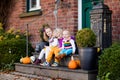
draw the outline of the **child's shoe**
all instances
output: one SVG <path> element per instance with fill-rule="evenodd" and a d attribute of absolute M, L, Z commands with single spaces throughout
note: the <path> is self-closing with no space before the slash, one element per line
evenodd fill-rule
<path fill-rule="evenodd" d="M 40 59 L 39 59 L 35 59 L 37 60 L 33 63 L 36 65 L 37 65 L 42 62 L 41 61 Z"/>
<path fill-rule="evenodd" d="M 49 66 L 51 65 L 47 62 L 45 62 L 39 65 L 43 66 Z"/>
<path fill-rule="evenodd" d="M 54 62 L 51 66 L 55 67 L 59 66 L 57 62 Z"/>

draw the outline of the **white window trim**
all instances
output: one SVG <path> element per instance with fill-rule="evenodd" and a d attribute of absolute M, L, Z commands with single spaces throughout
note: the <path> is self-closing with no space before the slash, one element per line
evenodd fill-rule
<path fill-rule="evenodd" d="M 78 0 L 78 30 L 81 30 L 82 28 L 82 0 Z"/>
<path fill-rule="evenodd" d="M 37 2 L 36 7 L 32 8 L 31 7 L 31 0 L 30 0 L 29 5 L 30 3 L 29 7 L 29 11 L 32 11 L 41 9 L 40 2 L 40 0 L 36 0 Z"/>

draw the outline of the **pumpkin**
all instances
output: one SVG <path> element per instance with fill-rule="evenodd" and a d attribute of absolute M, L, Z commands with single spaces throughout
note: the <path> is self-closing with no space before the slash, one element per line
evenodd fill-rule
<path fill-rule="evenodd" d="M 20 59 L 20 62 L 24 64 L 28 64 L 32 62 L 31 61 L 30 57 L 26 56 L 26 57 Z"/>
<path fill-rule="evenodd" d="M 80 67 L 80 60 L 75 60 L 77 64 L 78 67 Z"/>
<path fill-rule="evenodd" d="M 71 58 L 71 59 L 68 64 L 68 68 L 71 69 L 76 69 L 77 67 L 77 63 L 74 59 L 72 55 Z"/>

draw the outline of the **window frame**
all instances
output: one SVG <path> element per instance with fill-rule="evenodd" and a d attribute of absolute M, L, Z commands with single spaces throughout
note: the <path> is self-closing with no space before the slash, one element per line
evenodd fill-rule
<path fill-rule="evenodd" d="M 36 7 L 32 8 L 32 2 L 31 4 L 32 0 L 27 0 L 27 12 L 29 12 L 39 10 L 41 9 L 40 0 L 36 0 Z"/>

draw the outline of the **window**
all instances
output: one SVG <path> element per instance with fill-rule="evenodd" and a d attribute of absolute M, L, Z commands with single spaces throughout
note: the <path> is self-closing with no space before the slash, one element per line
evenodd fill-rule
<path fill-rule="evenodd" d="M 40 0 L 27 0 L 27 12 L 31 11 L 40 10 L 41 8 L 40 4 Z"/>
<path fill-rule="evenodd" d="M 40 0 L 26 0 L 26 12 L 25 12 L 21 14 L 20 13 L 20 18 L 28 17 L 31 16 L 42 15 L 42 12 L 40 4 Z"/>

